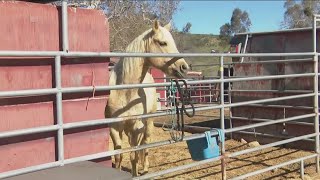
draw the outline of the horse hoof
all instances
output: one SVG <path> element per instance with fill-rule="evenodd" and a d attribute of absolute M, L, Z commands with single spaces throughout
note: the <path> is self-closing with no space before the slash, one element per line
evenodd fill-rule
<path fill-rule="evenodd" d="M 141 172 L 141 175 L 146 175 L 148 172 L 148 170 L 144 170 L 142 174 Z"/>

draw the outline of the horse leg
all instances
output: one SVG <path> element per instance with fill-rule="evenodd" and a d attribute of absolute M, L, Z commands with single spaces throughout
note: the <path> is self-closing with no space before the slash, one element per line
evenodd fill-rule
<path fill-rule="evenodd" d="M 138 155 L 139 155 L 138 153 L 140 152 L 136 151 L 135 152 L 131 152 L 130 154 L 130 158 L 132 167 L 132 171 L 131 172 L 134 177 L 138 176 L 138 159 L 139 161 L 138 157 L 139 159 Z"/>
<path fill-rule="evenodd" d="M 122 137 L 122 130 L 119 128 L 111 127 L 110 130 L 110 135 L 112 139 L 114 146 L 114 150 L 121 149 Z M 115 158 L 115 166 L 116 168 L 121 170 L 121 161 L 122 163 L 123 154 L 118 154 L 114 156 Z"/>
<path fill-rule="evenodd" d="M 141 144 L 143 136 L 143 133 L 144 129 L 142 124 L 142 127 L 136 128 L 132 131 L 127 134 L 128 135 L 128 139 L 131 147 L 138 146 Z M 132 175 L 134 176 L 138 176 L 138 170 L 139 154 L 141 151 L 130 152 L 130 157 L 132 168 Z"/>
<path fill-rule="evenodd" d="M 132 169 L 131 167 L 131 172 L 134 177 L 138 176 L 138 151 L 135 151 L 130 153 L 130 158 Z M 139 143 L 137 143 L 137 139 L 134 134 L 135 133 L 130 133 L 128 136 L 128 137 L 131 147 L 135 146 Z"/>
<path fill-rule="evenodd" d="M 144 123 L 145 124 L 145 128 L 144 137 L 141 144 L 147 144 L 151 143 L 152 134 L 154 125 L 153 123 L 153 119 L 146 119 Z M 149 151 L 148 149 L 144 149 L 143 152 L 143 161 L 144 159 L 143 165 L 143 169 L 144 173 L 147 173 L 149 169 Z"/>

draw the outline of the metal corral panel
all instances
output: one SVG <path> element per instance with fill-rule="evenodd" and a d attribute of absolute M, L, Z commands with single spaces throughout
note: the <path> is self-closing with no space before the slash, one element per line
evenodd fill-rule
<path fill-rule="evenodd" d="M 313 77 L 299 77 L 293 78 L 239 82 L 233 82 L 232 103 L 259 99 L 264 99 L 299 94 L 304 92 L 290 92 L 287 90 L 306 90 L 313 91 Z M 270 33 L 249 34 L 249 36 L 246 53 L 282 53 L 305 52 L 313 52 L 312 29 L 290 32 L 268 32 Z M 262 103 L 257 106 L 246 106 L 236 107 L 231 109 L 233 120 L 232 118 L 233 127 L 246 125 L 258 122 L 253 119 L 280 119 L 286 117 L 290 117 L 314 112 L 311 108 L 307 108 L 287 107 L 294 106 L 313 107 L 313 97 L 307 98 L 266 103 Z M 282 63 L 264 64 L 234 64 L 234 76 L 239 77 L 248 76 L 277 75 L 293 74 L 313 72 L 313 62 Z M 287 123 L 284 125 L 280 124 L 249 130 L 254 132 L 278 136 L 296 136 L 314 132 L 314 128 L 309 125 Z M 278 60 L 289 59 L 288 57 L 251 57 L 244 58 L 244 62 Z M 246 34 L 241 34 L 234 37 L 231 42 L 234 44 L 245 43 Z M 234 138 L 239 138 L 257 139 L 252 135 L 245 135 L 237 134 Z M 278 138 L 270 138 L 264 137 L 258 139 L 263 143 L 271 142 Z M 308 122 L 312 123 L 314 118 L 300 120 L 300 122 Z M 297 143 L 289 146 L 301 148 Z M 233 58 L 233 62 L 238 62 L 240 58 Z M 290 59 L 307 58 L 297 56 Z M 274 90 L 278 92 L 269 91 Z M 284 128 L 286 132 L 284 134 Z"/>
<path fill-rule="evenodd" d="M 47 51 L 55 51 L 62 50 L 62 41 L 60 8 L 50 5 L 22 2 L 0 1 L 0 50 Z M 1 139 L 0 144 L 0 172 L 7 171 L 54 161 L 57 160 L 56 133 L 44 133 L 40 134 Z M 24 97 L 0 99 L 0 131 L 6 131 L 19 129 L 52 125 L 56 123 L 55 110 L 55 94 L 35 97 Z M 0 91 L 50 88 L 55 87 L 54 76 L 54 60 L 49 58 L 0 58 Z M 95 10 L 68 8 L 69 47 L 69 51 L 109 51 L 109 32 L 108 24 L 103 13 Z M 99 85 L 107 85 L 109 75 L 108 68 L 109 58 L 69 58 L 62 60 L 62 86 L 67 87 Z M 90 128 L 84 128 L 65 131 L 65 158 L 74 157 L 107 151 L 109 142 L 108 126 L 97 126 Z M 87 97 L 92 97 L 92 93 L 78 93 L 63 95 L 63 118 L 65 123 L 104 118 L 104 110 L 107 92 L 102 93 L 96 93 L 95 98 L 89 101 L 88 109 L 86 110 Z M 98 161 L 110 166 L 112 162 L 106 158 Z"/>

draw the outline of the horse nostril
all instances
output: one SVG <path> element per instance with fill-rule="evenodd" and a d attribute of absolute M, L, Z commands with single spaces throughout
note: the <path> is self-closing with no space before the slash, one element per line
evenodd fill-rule
<path fill-rule="evenodd" d="M 180 66 L 180 68 L 181 72 L 184 72 L 188 70 L 188 67 L 184 64 Z"/>

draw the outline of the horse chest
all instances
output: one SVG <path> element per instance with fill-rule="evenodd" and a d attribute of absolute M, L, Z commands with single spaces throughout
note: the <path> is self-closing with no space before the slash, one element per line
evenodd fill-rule
<path fill-rule="evenodd" d="M 114 113 L 123 116 L 135 115 L 139 115 L 147 112 L 148 110 L 147 106 L 145 105 L 147 104 L 146 99 L 145 97 L 141 97 L 138 95 L 133 96 L 131 97 L 122 95 L 118 94 L 120 95 L 114 96 L 109 98 L 108 106 L 110 106 L 113 112 L 121 112 L 120 114 L 118 113 Z"/>

